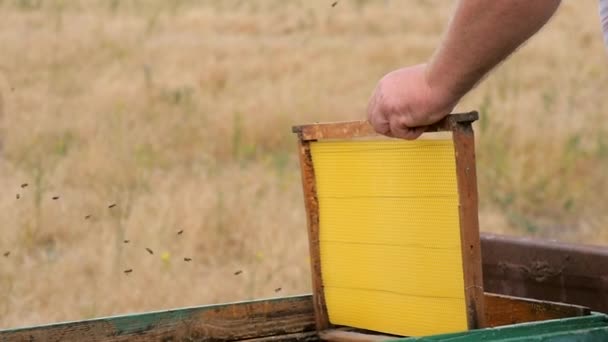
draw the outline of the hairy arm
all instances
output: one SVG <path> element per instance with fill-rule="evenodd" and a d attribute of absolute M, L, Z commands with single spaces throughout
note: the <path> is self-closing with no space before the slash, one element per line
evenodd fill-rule
<path fill-rule="evenodd" d="M 478 83 L 489 71 L 506 58 L 546 23 L 554 13 L 560 4 L 560 0 L 460 0 L 441 42 L 428 63 L 396 70 L 388 74 L 381 79 L 370 101 L 368 108 L 368 119 L 379 133 L 401 138 L 414 139 L 424 132 L 424 127 L 441 119 L 451 111 L 462 97 Z"/>
<path fill-rule="evenodd" d="M 560 4 L 560 0 L 463 0 L 459 3 L 442 42 L 428 64 L 427 77 L 430 86 L 445 87 L 457 97 L 461 97 L 474 87 L 483 77 L 489 71 L 506 58 L 524 42 L 539 30 L 552 16 Z"/>

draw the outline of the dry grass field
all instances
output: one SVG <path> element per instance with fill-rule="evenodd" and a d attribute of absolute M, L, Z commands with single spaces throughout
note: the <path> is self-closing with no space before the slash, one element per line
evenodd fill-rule
<path fill-rule="evenodd" d="M 423 61 L 432 53 L 451 10 L 445 0 L 391 1 L 342 0 L 333 8 L 332 1 L 224 0 L 0 0 L 0 253 L 0 328 L 219 302 L 310 292 L 305 219 L 292 123 L 362 119 L 369 95 L 379 77 L 395 68 Z M 477 124 L 480 201 L 482 230 L 579 242 L 608 244 L 608 58 L 602 44 L 595 1 L 565 1 L 553 22 L 464 100 L 458 110 L 479 109 L 483 118 Z"/>

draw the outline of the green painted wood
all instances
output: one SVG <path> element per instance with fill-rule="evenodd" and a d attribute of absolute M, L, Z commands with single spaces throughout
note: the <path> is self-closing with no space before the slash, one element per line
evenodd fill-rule
<path fill-rule="evenodd" d="M 608 341 L 608 315 L 598 313 L 594 313 L 589 316 L 520 324 L 477 330 L 466 332 L 431 336 L 425 337 L 396 339 L 392 341 L 409 342 L 515 342 L 531 341 L 548 342 L 603 342 Z"/>
<path fill-rule="evenodd" d="M 314 331 L 314 316 L 311 295 L 298 296 L 215 305 L 211 305 L 118 316 L 73 322 L 69 322 L 5 330 L 0 330 L 0 342 L 9 341 L 157 341 L 233 341 L 257 338 L 261 340 L 266 337 L 272 340 L 281 341 L 280 335 L 288 335 L 297 336 L 297 334 Z M 304 333 L 302 340 L 307 337 Z"/>

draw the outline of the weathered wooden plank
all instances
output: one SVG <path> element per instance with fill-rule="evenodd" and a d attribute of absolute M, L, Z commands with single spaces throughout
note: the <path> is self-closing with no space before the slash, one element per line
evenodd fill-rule
<path fill-rule="evenodd" d="M 586 306 L 593 310 L 608 313 L 608 247 L 576 245 L 544 240 L 485 234 L 482 237 L 482 249 L 484 281 L 485 290 L 491 292 L 522 297 L 576 304 Z"/>
<path fill-rule="evenodd" d="M 474 135 L 471 122 L 453 123 L 452 134 L 454 143 L 459 203 L 459 214 L 462 258 L 468 325 L 469 329 L 476 329 L 485 327 L 483 278 L 478 213 L 478 198 L 475 156 Z"/>
<path fill-rule="evenodd" d="M 309 142 L 303 141 L 299 135 L 299 142 L 298 143 L 304 199 L 307 218 L 311 270 L 313 294 L 313 305 L 317 330 L 323 330 L 327 329 L 331 326 L 328 315 L 322 279 L 320 253 L 319 234 L 319 207 L 316 188 L 315 176 Z"/>
<path fill-rule="evenodd" d="M 277 340 L 281 340 L 279 336 L 314 331 L 314 317 L 311 296 L 300 296 L 227 304 L 196 307 L 120 316 L 10 330 L 0 331 L 0 341 L 113 341 L 228 341 L 277 336 Z"/>
<path fill-rule="evenodd" d="M 302 141 L 306 141 L 326 139 L 347 139 L 380 136 L 374 130 L 368 121 L 360 120 L 362 121 L 335 122 L 331 123 L 319 123 L 297 126 L 292 127 L 292 131 L 299 134 Z M 456 123 L 474 122 L 478 119 L 478 112 L 468 112 L 470 113 L 454 114 L 448 115 L 443 119 L 427 128 L 426 132 L 450 131 Z"/>
<path fill-rule="evenodd" d="M 282 335 L 277 335 L 259 338 L 249 339 L 241 341 L 245 342 L 302 342 L 319 341 L 319 337 L 317 331 L 315 330 L 313 331 Z"/>
<path fill-rule="evenodd" d="M 485 293 L 485 310 L 486 326 L 491 327 L 528 322 L 583 316 L 588 315 L 592 312 L 586 307 L 575 305 L 545 301 L 488 293 Z"/>

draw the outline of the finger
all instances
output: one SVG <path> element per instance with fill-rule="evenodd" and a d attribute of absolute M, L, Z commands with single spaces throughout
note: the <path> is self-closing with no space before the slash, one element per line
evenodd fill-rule
<path fill-rule="evenodd" d="M 373 115 L 371 120 L 370 123 L 373 127 L 374 129 L 377 133 L 391 137 L 393 137 L 388 120 L 387 120 L 383 118 L 378 118 L 378 116 L 377 115 Z"/>
<path fill-rule="evenodd" d="M 425 132 L 426 128 L 427 127 L 415 127 L 413 128 L 407 128 L 402 132 L 398 138 L 400 138 L 406 140 L 414 140 L 418 138 Z"/>
<path fill-rule="evenodd" d="M 385 115 L 382 114 L 378 109 L 376 104 L 378 103 L 378 95 L 376 92 L 370 101 L 368 108 L 368 120 L 369 122 L 377 133 L 389 136 L 391 136 L 390 125 Z"/>
<path fill-rule="evenodd" d="M 418 138 L 426 130 L 426 126 L 412 127 L 408 127 L 405 123 L 405 118 L 402 116 L 392 116 L 390 120 L 390 131 L 392 136 L 398 138 L 409 140 L 413 140 Z"/>
<path fill-rule="evenodd" d="M 450 107 L 450 108 L 438 111 L 430 112 L 424 115 L 411 115 L 411 113 L 408 115 L 404 115 L 401 122 L 404 126 L 409 127 L 421 127 L 428 126 L 437 122 L 442 119 L 446 116 L 454 109 Z"/>
<path fill-rule="evenodd" d="M 392 135 L 393 136 L 397 138 L 405 139 L 406 136 L 409 136 L 409 130 L 407 126 L 404 122 L 404 120 L 403 116 L 399 115 L 391 115 L 389 121 L 390 131 Z"/>
<path fill-rule="evenodd" d="M 427 127 L 425 126 L 422 126 L 418 127 L 408 128 L 408 130 L 407 134 L 403 138 L 407 140 L 414 140 L 418 138 L 426 131 Z"/>

